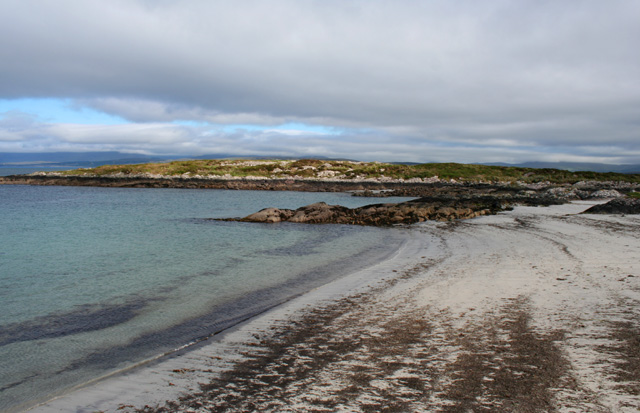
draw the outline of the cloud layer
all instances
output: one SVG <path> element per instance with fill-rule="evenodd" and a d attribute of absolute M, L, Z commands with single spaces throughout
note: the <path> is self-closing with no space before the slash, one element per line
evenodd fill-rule
<path fill-rule="evenodd" d="M 640 162 L 640 56 L 638 51 L 640 3 L 625 1 L 542 2 L 538 1 L 396 1 L 360 0 L 188 1 L 62 0 L 54 2 L 4 0 L 0 6 L 0 98 L 60 98 L 125 119 L 124 125 L 73 125 L 33 121 L 10 127 L 20 115 L 6 112 L 0 124 L 0 150 L 47 148 L 123 149 L 151 152 L 224 152 L 227 147 L 238 153 L 255 154 L 262 152 L 411 161 L 445 160 L 454 161 L 590 160 L 623 163 Z M 218 125 L 279 125 L 292 122 L 337 128 L 341 133 L 296 135 L 272 131 L 228 130 Z M 177 125 L 174 121 L 197 121 L 198 126 Z"/>

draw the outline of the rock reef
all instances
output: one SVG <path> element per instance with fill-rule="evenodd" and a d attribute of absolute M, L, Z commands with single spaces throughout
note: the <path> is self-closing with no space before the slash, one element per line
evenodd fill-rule
<path fill-rule="evenodd" d="M 436 202 L 428 197 L 415 200 L 401 203 L 377 204 L 369 205 L 353 209 L 338 205 L 329 205 L 323 202 L 316 203 L 293 210 L 289 209 L 267 208 L 243 218 L 226 219 L 232 221 L 270 223 L 287 222 L 317 224 L 343 224 L 377 226 L 389 226 L 399 224 L 411 224 L 428 220 L 446 221 L 462 219 L 468 219 L 484 215 L 494 214 L 506 208 L 496 199 L 440 200 Z"/>
<path fill-rule="evenodd" d="M 582 213 L 587 214 L 623 214 L 627 215 L 634 214 L 640 214 L 640 199 L 628 198 L 616 198 L 604 204 L 595 205 Z"/>
<path fill-rule="evenodd" d="M 64 175 L 53 173 L 36 173 L 27 175 L 0 176 L 0 185 L 34 185 L 83 186 L 133 188 L 174 188 L 287 191 L 318 192 L 350 192 L 357 196 L 376 197 L 401 196 L 406 197 L 417 197 L 462 198 L 472 196 L 488 196 L 505 200 L 506 202 L 539 205 L 545 202 L 549 205 L 562 201 L 611 198 L 620 197 L 630 192 L 640 192 L 640 183 L 617 181 L 582 181 L 571 184 L 562 184 L 547 182 L 528 183 L 522 182 L 486 182 L 431 180 L 416 182 L 412 180 L 389 180 L 380 178 L 362 179 L 302 178 L 272 178 L 248 176 L 243 178 L 227 176 L 218 177 L 184 176 L 154 176 L 147 174 L 119 174 L 107 176 L 79 175 Z"/>

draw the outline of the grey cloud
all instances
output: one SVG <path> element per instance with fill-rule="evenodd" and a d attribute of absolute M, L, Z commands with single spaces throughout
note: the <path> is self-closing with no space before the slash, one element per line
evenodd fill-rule
<path fill-rule="evenodd" d="M 168 145 L 182 142 L 191 136 L 190 131 L 186 128 L 163 124 L 136 124 L 114 125 L 79 125 L 56 124 L 49 126 L 46 130 L 47 134 L 58 136 L 60 140 L 64 142 L 84 144 L 103 143 L 126 145 L 150 144 L 157 145 Z"/>
<path fill-rule="evenodd" d="M 338 1 L 288 0 L 235 2 L 194 0 L 177 2 L 70 0 L 51 2 L 5 0 L 0 7 L 0 97 L 64 97 L 135 122 L 168 122 L 175 120 L 273 125 L 293 121 L 393 133 L 386 140 L 411 142 L 421 148 L 449 153 L 445 145 L 494 148 L 522 147 L 535 156 L 545 155 L 542 146 L 578 156 L 582 144 L 638 148 L 640 104 L 640 55 L 638 51 L 640 3 L 627 1 L 540 2 L 536 1 L 402 1 L 354 0 Z M 294 140 L 314 150 L 332 150 L 326 145 L 312 146 L 309 140 Z M 355 150 L 343 136 L 342 147 Z M 398 146 L 408 156 L 416 156 Z"/>
<path fill-rule="evenodd" d="M 256 113 L 227 113 L 196 106 L 179 103 L 166 103 L 153 100 L 133 98 L 120 98 L 110 97 L 108 98 L 78 99 L 72 104 L 78 108 L 88 107 L 105 113 L 114 114 L 134 122 L 152 122 L 161 121 L 170 122 L 176 120 L 207 122 L 217 124 L 243 124 L 276 125 L 288 122 L 286 118 L 263 115 Z"/>
<path fill-rule="evenodd" d="M 446 142 L 445 138 L 438 140 L 427 140 L 371 131 L 348 131 L 342 134 L 311 134 L 276 131 L 241 131 L 231 132 L 203 127 L 183 126 L 168 123 L 111 125 L 85 125 L 40 123 L 21 129 L 14 129 L 12 142 L 0 142 L 2 150 L 10 152 L 20 148 L 27 151 L 114 150 L 151 154 L 168 154 L 201 155 L 215 153 L 231 153 L 239 155 L 289 156 L 304 157 L 322 155 L 332 157 L 365 160 L 389 160 L 390 154 L 396 159 L 417 162 L 456 160 L 462 162 L 477 162 L 479 158 L 485 161 L 520 162 L 529 160 L 532 156 L 540 160 L 588 161 L 611 163 L 633 163 L 640 157 L 640 150 L 630 151 L 614 145 L 607 145 L 608 155 L 603 155 L 602 147 L 588 145 L 563 148 L 559 152 L 548 152 L 548 148 L 531 145 L 516 145 L 499 141 L 487 142 Z"/>

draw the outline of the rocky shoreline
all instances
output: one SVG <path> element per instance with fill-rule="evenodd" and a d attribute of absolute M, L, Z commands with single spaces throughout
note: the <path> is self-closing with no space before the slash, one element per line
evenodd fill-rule
<path fill-rule="evenodd" d="M 411 224 L 428 220 L 445 221 L 474 218 L 479 216 L 494 214 L 506 208 L 498 200 L 489 198 L 480 199 L 452 200 L 436 200 L 429 198 L 422 198 L 402 203 L 375 204 L 353 209 L 338 205 L 329 205 L 323 202 L 316 203 L 293 210 L 289 209 L 267 208 L 243 218 L 224 219 L 228 221 L 270 223 L 287 222 L 317 224 L 341 224 L 379 226 L 388 226 L 400 224 Z"/>
<path fill-rule="evenodd" d="M 266 208 L 242 218 L 221 219 L 225 221 L 232 221 L 262 223 L 273 223 L 286 222 L 316 224 L 342 224 L 376 226 L 387 226 L 403 224 L 411 224 L 427 221 L 448 221 L 473 218 L 485 215 L 493 215 L 501 211 L 510 210 L 516 205 L 541 206 L 559 205 L 565 203 L 564 199 L 545 195 L 537 197 L 503 197 L 484 195 L 463 195 L 458 197 L 448 196 L 431 196 L 400 203 L 373 204 L 353 209 L 338 205 L 329 205 L 323 202 L 319 202 L 296 209 Z M 596 214 L 640 214 L 640 199 L 626 198 L 619 194 L 618 196 L 605 204 L 597 205 L 584 212 Z"/>
<path fill-rule="evenodd" d="M 352 209 L 341 206 L 317 203 L 294 210 L 274 208 L 267 208 L 243 218 L 228 218 L 232 221 L 269 223 L 286 222 L 324 224 L 328 223 L 381 226 L 418 223 L 428 220 L 445 221 L 474 218 L 510 209 L 515 205 L 542 206 L 556 205 L 575 200 L 604 199 L 620 199 L 630 192 L 640 190 L 640 184 L 614 181 L 607 182 L 585 181 L 572 184 L 532 183 L 500 183 L 455 182 L 443 180 L 432 180 L 425 182 L 379 179 L 277 179 L 260 177 L 228 178 L 194 177 L 174 176 L 151 177 L 135 175 L 101 176 L 72 175 L 68 176 L 53 173 L 0 177 L 0 184 L 83 186 L 130 188 L 178 188 L 201 189 L 251 190 L 322 192 L 352 192 L 354 196 L 380 197 L 395 196 L 415 197 L 419 199 L 397 204 L 381 203 Z M 609 213 L 637 213 L 637 202 L 614 204 Z"/>
<path fill-rule="evenodd" d="M 558 205 L 564 203 L 560 199 L 542 198 L 535 200 L 531 199 L 509 200 L 486 196 L 447 198 L 426 197 L 401 203 L 374 204 L 352 209 L 338 205 L 329 205 L 323 202 L 319 202 L 296 209 L 266 208 L 242 218 L 221 219 L 224 221 L 232 221 L 262 223 L 275 223 L 284 222 L 318 224 L 341 224 L 375 226 L 387 226 L 403 224 L 407 225 L 427 221 L 449 221 L 474 218 L 485 215 L 493 215 L 501 211 L 510 210 L 516 205 L 527 205 L 541 206 Z M 640 214 L 640 199 L 624 198 L 615 198 L 604 204 L 598 204 L 583 212 L 587 214 Z"/>
<path fill-rule="evenodd" d="M 308 178 L 274 178 L 255 176 L 240 177 L 224 176 L 158 176 L 146 174 L 84 175 L 68 175 L 41 172 L 25 175 L 0 176 L 0 185 L 35 185 L 149 188 L 225 189 L 248 190 L 270 190 L 324 192 L 354 192 L 354 195 L 379 197 L 396 196 L 422 197 L 438 195 L 458 197 L 462 195 L 488 195 L 504 198 L 514 197 L 527 198 L 538 198 L 542 196 L 565 198 L 571 200 L 602 198 L 613 198 L 632 191 L 640 191 L 640 183 L 617 181 L 582 181 L 571 184 L 557 184 L 549 182 L 479 182 L 430 178 L 425 180 L 411 179 L 368 178 L 364 179 Z"/>

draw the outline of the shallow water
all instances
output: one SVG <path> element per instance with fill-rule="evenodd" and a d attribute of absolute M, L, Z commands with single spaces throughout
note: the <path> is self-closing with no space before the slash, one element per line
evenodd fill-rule
<path fill-rule="evenodd" d="M 319 201 L 352 207 L 379 202 L 379 199 L 351 197 L 347 194 L 169 189 L 135 189 L 7 185 L 0 187 L 0 303 L 0 411 L 45 399 L 70 387 L 172 350 L 216 332 L 308 290 L 393 253 L 402 242 L 404 235 L 396 230 L 336 225 L 257 224 L 211 221 L 206 218 L 243 216 L 269 206 L 293 208 Z M 405 200 L 385 198 L 385 203 Z"/>

